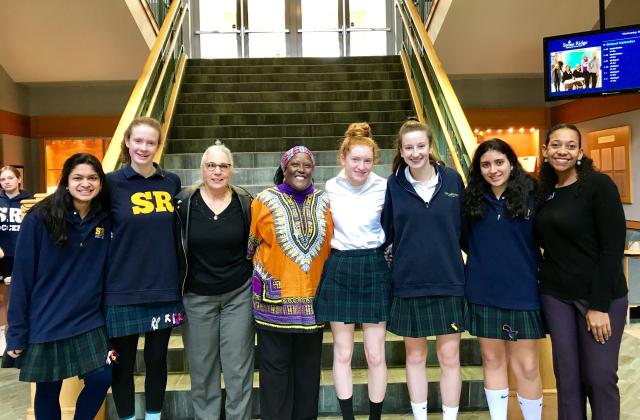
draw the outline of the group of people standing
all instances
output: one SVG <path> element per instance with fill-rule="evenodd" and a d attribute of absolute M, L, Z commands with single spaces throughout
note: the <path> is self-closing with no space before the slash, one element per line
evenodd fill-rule
<path fill-rule="evenodd" d="M 250 419 L 255 331 L 259 356 L 260 410 L 262 420 L 317 418 L 324 322 L 329 322 L 333 338 L 333 380 L 343 419 L 354 419 L 351 362 L 356 324 L 361 324 L 368 371 L 369 419 L 380 419 L 387 386 L 384 339 L 387 330 L 404 338 L 407 382 L 414 419 L 427 419 L 427 337 L 436 336 L 443 418 L 456 419 L 461 393 L 460 343 L 463 330 L 480 338 L 485 390 L 492 420 L 507 419 L 507 365 L 517 378 L 518 400 L 525 420 L 541 419 L 542 389 L 538 365 L 537 340 L 551 333 L 560 419 L 585 419 L 588 397 L 593 420 L 620 418 L 616 370 L 626 308 L 626 285 L 621 266 L 626 222 L 616 187 L 608 177 L 596 171 L 582 150 L 580 131 L 570 124 L 551 127 L 542 149 L 544 158 L 537 181 L 524 172 L 510 146 L 498 138 L 481 143 L 474 155 L 466 189 L 459 174 L 434 159 L 430 128 L 414 119 L 404 123 L 399 131 L 391 174 L 387 180 L 372 172 L 380 152 L 367 123 L 353 123 L 347 129 L 337 157 L 343 169 L 320 190 L 313 185 L 316 157 L 306 146 L 296 146 L 282 154 L 272 186 L 253 197 L 232 182 L 233 155 L 223 144 L 212 145 L 202 155 L 200 183 L 182 190 L 178 177 L 158 167 L 152 159 L 161 142 L 159 124 L 143 117 L 132 122 L 122 143 L 126 166 L 105 176 L 97 159 L 83 153 L 66 161 L 57 191 L 34 207 L 24 220 L 17 246 L 9 312 L 8 359 L 21 369 L 19 379 L 36 383 L 36 418 L 60 418 L 57 400 L 62 379 L 78 375 L 86 381 L 77 403 L 76 419 L 93 418 L 110 384 L 120 419 L 134 419 L 134 367 L 139 334 L 144 333 L 146 419 L 159 419 L 166 385 L 166 356 L 171 327 L 182 325 L 191 378 L 191 390 L 195 419 L 220 418 L 222 403 L 220 376 L 223 371 L 226 393 L 224 408 L 227 419 Z"/>

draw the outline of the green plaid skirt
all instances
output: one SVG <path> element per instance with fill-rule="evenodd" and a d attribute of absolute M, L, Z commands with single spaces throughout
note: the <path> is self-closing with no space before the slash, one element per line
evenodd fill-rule
<path fill-rule="evenodd" d="M 177 327 L 185 321 L 186 316 L 183 305 L 181 301 L 174 301 L 149 304 L 144 304 L 117 306 L 105 306 L 105 316 L 108 334 L 110 338 L 127 336 L 131 335 L 144 333 L 161 329 Z"/>
<path fill-rule="evenodd" d="M 46 382 L 57 381 L 76 376 L 83 377 L 107 366 L 106 359 L 111 346 L 104 326 L 73 337 L 50 342 L 31 344 L 24 350 L 20 357 L 13 359 L 5 353 L 1 367 L 14 367 L 20 369 L 19 380 L 25 382 Z"/>
<path fill-rule="evenodd" d="M 518 339 L 539 339 L 545 337 L 545 327 L 541 310 L 512 310 L 476 304 L 469 303 L 468 308 L 469 314 L 468 329 L 471 334 L 478 337 L 515 341 Z"/>
<path fill-rule="evenodd" d="M 391 332 L 399 336 L 408 337 L 424 337 L 460 333 L 465 330 L 466 308 L 465 298 L 461 296 L 426 296 L 422 297 L 394 297 L 392 303 L 390 317 L 387 328 Z"/>
<path fill-rule="evenodd" d="M 314 310 L 317 321 L 336 321 L 348 323 L 377 323 L 387 321 L 390 308 L 391 293 L 390 284 L 390 272 L 381 250 L 377 249 L 341 251 L 333 249 L 329 257 L 325 263 L 322 275 L 314 301 Z"/>

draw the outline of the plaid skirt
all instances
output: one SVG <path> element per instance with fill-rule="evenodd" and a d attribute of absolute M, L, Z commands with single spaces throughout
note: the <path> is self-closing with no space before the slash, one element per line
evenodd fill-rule
<path fill-rule="evenodd" d="M 186 316 L 183 305 L 181 301 L 175 301 L 171 302 L 153 303 L 144 304 L 117 306 L 105 306 L 105 317 L 109 338 L 120 337 L 144 333 L 161 329 L 177 327 L 185 321 Z"/>
<path fill-rule="evenodd" d="M 12 358 L 5 353 L 2 363 L 2 367 L 14 367 L 20 370 L 19 380 L 25 382 L 46 382 L 57 381 L 76 376 L 83 377 L 107 366 L 107 355 L 111 348 L 104 326 L 79 335 L 51 342 L 30 344 L 17 359 Z"/>
<path fill-rule="evenodd" d="M 387 321 L 390 308 L 391 293 L 390 284 L 390 271 L 384 258 L 382 250 L 378 249 L 341 251 L 333 249 L 329 257 L 325 263 L 322 275 L 314 301 L 314 310 L 317 321 L 336 321 L 348 323 L 377 323 Z"/>
<path fill-rule="evenodd" d="M 471 334 L 477 337 L 515 341 L 518 339 L 539 339 L 545 337 L 545 327 L 541 310 L 512 310 L 476 304 L 468 303 L 468 309 L 469 313 L 468 318 L 468 329 Z"/>
<path fill-rule="evenodd" d="M 392 303 L 390 317 L 387 328 L 391 332 L 399 336 L 415 338 L 460 333 L 465 330 L 466 308 L 466 299 L 461 296 L 424 296 L 422 297 L 394 297 Z"/>

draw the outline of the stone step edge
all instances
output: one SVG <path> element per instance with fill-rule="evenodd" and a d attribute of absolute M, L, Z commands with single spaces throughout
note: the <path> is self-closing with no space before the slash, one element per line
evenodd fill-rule
<path fill-rule="evenodd" d="M 208 102 L 199 102 L 179 103 L 176 105 L 227 105 L 268 104 L 274 104 L 291 103 L 292 101 L 265 101 L 261 102 L 214 102 L 216 103 Z M 337 100 L 333 101 L 323 100 L 318 101 L 294 101 L 292 102 L 299 103 L 307 103 L 311 104 L 324 103 L 353 103 L 353 100 Z M 367 102 L 397 102 L 397 99 L 370 99 L 372 100 L 367 100 Z M 404 100 L 407 101 L 411 101 L 410 97 L 409 99 Z"/>
<path fill-rule="evenodd" d="M 233 156 L 248 155 L 264 155 L 269 154 L 280 155 L 283 153 L 278 151 L 268 152 L 264 151 L 256 152 L 235 152 L 231 151 Z M 197 155 L 201 157 L 202 153 L 165 153 L 164 156 L 176 156 L 180 157 L 184 156 Z M 314 155 L 323 154 L 331 154 L 337 157 L 338 149 L 333 150 L 325 150 L 313 151 Z M 391 152 L 395 151 L 395 149 L 387 148 L 379 148 L 378 150 L 380 153 L 388 151 Z"/>
<path fill-rule="evenodd" d="M 180 350 L 184 348 L 183 343 L 182 336 L 178 334 L 172 334 L 168 344 L 169 350 Z M 403 337 L 394 334 L 390 332 L 387 332 L 385 340 L 387 342 L 399 342 L 403 341 Z M 333 337 L 331 331 L 324 330 L 323 333 L 323 344 L 329 344 L 333 343 Z M 362 330 L 354 330 L 354 343 L 363 343 L 363 334 Z M 465 331 L 461 335 L 461 340 L 476 340 L 477 338 Z M 137 350 L 143 350 L 145 340 L 144 336 L 141 336 L 138 341 Z M 427 341 L 435 341 L 435 337 L 427 337 Z M 257 337 L 254 342 L 257 346 Z"/>
<path fill-rule="evenodd" d="M 189 391 L 191 388 L 191 379 L 189 374 L 185 372 L 183 373 L 169 373 L 167 383 L 166 392 Z M 483 370 L 482 366 L 462 366 L 462 382 L 483 382 Z M 406 383 L 405 367 L 391 367 L 387 369 L 388 385 Z M 368 385 L 368 376 L 366 368 L 352 368 L 353 386 L 359 385 L 364 386 Z M 440 367 L 425 367 L 429 384 L 438 383 L 440 380 Z M 320 386 L 333 386 L 332 370 L 330 369 L 322 369 L 321 373 Z M 134 378 L 136 394 L 144 392 L 144 375 L 135 375 Z M 253 388 L 259 388 L 259 370 L 253 371 Z M 222 374 L 221 386 L 224 390 L 224 374 Z"/>
<path fill-rule="evenodd" d="M 247 91 L 237 92 L 233 91 L 227 92 L 180 92 L 180 95 L 211 94 L 228 94 L 251 93 L 257 94 L 264 93 L 279 93 L 285 95 L 298 93 L 313 94 L 340 92 L 382 92 L 395 91 L 408 92 L 408 88 L 404 88 L 400 89 L 349 89 L 327 90 L 316 90 L 294 91 L 284 91 L 280 90 L 268 91 Z M 293 102 L 305 102 L 303 101 L 290 101 Z M 178 100 L 178 104 L 183 103 Z"/>
<path fill-rule="evenodd" d="M 256 84 L 267 84 L 271 85 L 288 84 L 299 84 L 322 83 L 356 83 L 363 82 L 378 83 L 387 82 L 404 81 L 407 79 L 403 78 L 389 79 L 368 79 L 346 80 L 320 80 L 298 81 L 252 81 L 230 82 L 183 82 L 180 86 L 192 85 L 190 86 L 207 85 L 233 85 Z"/>
<path fill-rule="evenodd" d="M 323 127 L 329 125 L 343 125 L 348 126 L 349 123 L 345 122 L 325 122 L 323 123 L 303 123 L 295 124 L 297 123 L 277 124 L 236 124 L 214 125 L 173 125 L 172 123 L 171 129 L 191 128 L 197 127 L 201 127 L 205 128 L 210 127 L 216 128 L 227 127 L 293 127 L 291 126 L 310 127 L 314 126 Z M 388 124 L 399 124 L 395 121 L 369 121 L 368 123 L 371 125 Z"/>
<path fill-rule="evenodd" d="M 405 111 L 401 109 L 399 110 L 374 110 L 352 111 L 312 111 L 290 112 L 276 112 L 272 113 L 258 112 L 231 112 L 221 113 L 201 112 L 175 113 L 174 116 L 243 116 L 266 115 L 282 115 L 286 116 L 291 115 L 319 115 L 317 114 L 325 115 L 351 114 L 358 113 L 385 113 L 389 114 L 402 112 Z"/>
<path fill-rule="evenodd" d="M 277 72 L 269 73 L 247 73 L 211 74 L 193 74 L 185 75 L 185 77 L 206 76 L 222 76 L 237 75 L 266 76 L 279 76 L 283 74 L 287 74 L 314 75 L 326 75 L 349 74 L 360 74 L 383 73 L 399 73 L 403 75 L 402 80 L 404 77 L 404 73 L 402 70 L 392 71 L 375 71 L 344 71 L 322 72 L 286 73 Z M 190 68 L 203 67 L 210 68 L 207 66 L 193 66 Z M 383 80 L 389 80 L 388 78 Z"/>

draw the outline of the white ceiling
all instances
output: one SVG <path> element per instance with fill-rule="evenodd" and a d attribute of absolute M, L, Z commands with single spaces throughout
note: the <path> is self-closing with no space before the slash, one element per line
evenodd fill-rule
<path fill-rule="evenodd" d="M 542 41 L 543 37 L 599 29 L 599 0 L 438 0 L 434 17 L 428 27 L 429 34 L 447 73 L 452 76 L 481 75 L 498 75 L 502 77 L 540 76 L 543 71 L 543 60 Z M 605 20 L 607 28 L 640 23 L 640 0 L 605 0 Z"/>
<path fill-rule="evenodd" d="M 0 0 L 0 64 L 14 81 L 20 83 L 137 80 L 150 49 L 133 17 L 130 7 L 125 0 Z"/>

